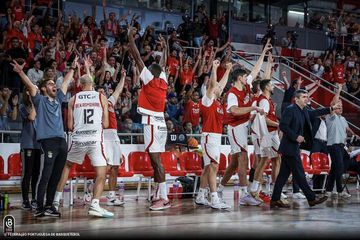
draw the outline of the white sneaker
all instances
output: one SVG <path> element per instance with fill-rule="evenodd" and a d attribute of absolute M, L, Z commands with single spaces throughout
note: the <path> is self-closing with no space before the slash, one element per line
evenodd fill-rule
<path fill-rule="evenodd" d="M 58 210 L 59 212 L 60 203 L 57 201 L 53 201 L 53 205 L 57 212 Z"/>
<path fill-rule="evenodd" d="M 202 195 L 201 197 L 199 194 L 195 200 L 195 203 L 198 205 L 210 206 L 211 205 L 207 198 L 206 197 Z"/>
<path fill-rule="evenodd" d="M 294 193 L 292 196 L 293 199 L 306 199 L 306 197 L 300 192 L 296 192 L 298 193 Z"/>
<path fill-rule="evenodd" d="M 239 205 L 248 206 L 257 206 L 261 204 L 261 202 L 252 197 L 250 194 L 248 194 L 246 195 L 240 199 L 239 204 Z"/>
<path fill-rule="evenodd" d="M 332 192 L 328 191 L 325 193 L 325 196 L 329 198 L 330 197 L 332 196 Z"/>
<path fill-rule="evenodd" d="M 88 211 L 88 214 L 92 216 L 100 217 L 109 218 L 113 217 L 114 215 L 113 213 L 106 210 L 107 209 L 102 208 L 98 205 L 99 206 L 95 206 L 91 205 Z"/>
<path fill-rule="evenodd" d="M 229 209 L 232 207 L 228 205 L 224 202 L 220 201 L 220 199 L 216 202 L 211 203 L 210 207 L 214 209 Z"/>
<path fill-rule="evenodd" d="M 115 198 L 111 198 L 107 197 L 107 206 L 120 206 L 124 205 L 125 202 L 120 200 L 120 199 L 113 197 Z"/>
<path fill-rule="evenodd" d="M 339 196 L 340 197 L 344 199 L 347 199 L 351 197 L 351 195 L 346 192 L 345 193 L 344 191 L 340 193 Z"/>
<path fill-rule="evenodd" d="M 283 193 L 281 193 L 281 199 L 287 199 L 289 197 Z"/>

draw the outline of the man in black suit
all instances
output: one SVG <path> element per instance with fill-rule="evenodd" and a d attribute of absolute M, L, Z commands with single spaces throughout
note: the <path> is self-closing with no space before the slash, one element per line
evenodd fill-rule
<path fill-rule="evenodd" d="M 305 141 L 304 134 L 304 130 L 308 128 L 311 132 L 312 126 L 310 118 L 327 114 L 334 109 L 338 107 L 337 105 L 331 108 L 325 108 L 314 110 L 310 110 L 305 107 L 308 101 L 308 91 L 300 89 L 295 92 L 295 103 L 287 107 L 283 113 L 280 123 L 280 130 L 284 133 L 279 147 L 279 151 L 282 155 L 282 160 L 279 174 L 276 180 L 272 197 L 270 204 L 271 207 L 275 207 L 290 208 L 289 204 L 285 203 L 280 200 L 282 189 L 291 173 L 306 197 L 310 206 L 314 206 L 323 202 L 326 201 L 327 197 L 317 198 L 315 194 L 308 185 L 306 179 L 300 156 L 300 144 Z"/>

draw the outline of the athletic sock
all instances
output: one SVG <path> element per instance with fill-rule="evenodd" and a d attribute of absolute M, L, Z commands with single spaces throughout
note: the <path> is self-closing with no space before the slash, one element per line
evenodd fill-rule
<path fill-rule="evenodd" d="M 199 197 L 200 196 L 204 197 L 205 196 L 206 188 L 199 188 L 199 191 L 197 195 Z"/>
<path fill-rule="evenodd" d="M 257 192 L 258 188 L 260 184 L 259 181 L 254 180 L 251 184 L 250 192 L 251 191 L 252 192 Z"/>
<path fill-rule="evenodd" d="M 100 207 L 99 203 L 99 199 L 92 199 L 91 204 L 91 206 L 96 207 Z"/>
<path fill-rule="evenodd" d="M 55 194 L 54 198 L 54 202 L 60 202 L 60 200 L 62 197 L 62 192 L 60 192 L 56 191 Z"/>
<path fill-rule="evenodd" d="M 217 192 L 211 192 L 211 203 L 215 203 L 219 202 L 219 200 Z"/>
<path fill-rule="evenodd" d="M 161 198 L 165 200 L 168 200 L 167 193 L 167 189 L 166 182 L 161 182 L 163 183 L 159 183 L 159 187 L 160 197 Z"/>
<path fill-rule="evenodd" d="M 218 189 L 218 191 L 223 191 L 224 190 L 224 186 L 221 184 L 219 184 Z"/>
<path fill-rule="evenodd" d="M 241 186 L 240 189 L 240 197 L 244 197 L 244 196 L 248 195 L 248 193 L 247 186 Z"/>

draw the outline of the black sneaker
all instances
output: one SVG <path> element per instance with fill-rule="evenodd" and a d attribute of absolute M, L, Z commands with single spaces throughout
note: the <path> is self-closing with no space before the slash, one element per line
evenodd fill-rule
<path fill-rule="evenodd" d="M 32 208 L 32 206 L 31 206 L 29 201 L 23 201 L 21 209 L 22 208 L 24 210 L 31 210 Z"/>
<path fill-rule="evenodd" d="M 52 207 L 45 207 L 45 216 L 58 217 L 62 216 L 61 215 L 59 211 L 58 212 L 54 206 L 50 206 Z"/>
<path fill-rule="evenodd" d="M 35 217 L 44 217 L 45 216 L 45 212 L 44 208 L 37 208 L 34 214 Z"/>
<path fill-rule="evenodd" d="M 34 212 L 37 208 L 37 204 L 36 200 L 32 200 L 31 203 L 31 207 Z"/>

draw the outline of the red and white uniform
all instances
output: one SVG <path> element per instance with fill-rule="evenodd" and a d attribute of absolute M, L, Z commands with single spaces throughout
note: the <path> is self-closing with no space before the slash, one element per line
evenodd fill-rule
<path fill-rule="evenodd" d="M 203 124 L 202 133 L 201 144 L 202 148 L 205 153 L 203 157 L 204 161 L 204 165 L 206 166 L 213 162 L 219 163 L 220 157 L 220 152 L 221 140 L 223 124 L 224 114 L 224 110 L 222 104 L 218 101 L 212 98 L 212 99 L 208 98 L 206 94 L 205 94 L 202 99 L 200 108 L 202 117 Z"/>
<path fill-rule="evenodd" d="M 267 126 L 267 127 L 269 134 L 267 142 L 268 142 L 264 148 L 263 144 L 262 143 L 260 147 L 261 157 L 264 157 L 273 158 L 278 156 L 278 151 L 277 153 L 280 144 L 280 140 L 277 129 L 279 128 L 271 126 Z M 267 118 L 275 122 L 279 122 L 276 116 L 276 110 L 272 100 L 267 98 L 263 95 L 262 94 L 259 98 L 258 102 L 258 106 L 263 109 L 266 114 L 266 118 Z"/>
<path fill-rule="evenodd" d="M 121 161 L 121 155 L 122 157 L 120 146 L 120 140 L 117 133 L 117 124 L 116 115 L 114 107 L 116 104 L 115 98 L 111 95 L 108 99 L 108 103 L 109 123 L 109 127 L 106 129 L 104 129 L 104 140 L 105 154 L 107 158 L 107 161 L 108 165 L 115 166 L 119 166 Z"/>
<path fill-rule="evenodd" d="M 250 112 L 239 116 L 235 116 L 231 114 L 230 110 L 232 106 L 241 107 L 250 107 L 252 103 L 251 98 L 251 89 L 252 77 L 250 74 L 247 78 L 247 83 L 242 91 L 239 90 L 235 87 L 233 87 L 229 90 L 227 100 L 228 125 L 228 136 L 231 147 L 231 155 L 240 152 L 247 152 L 248 143 L 247 143 L 249 119 L 250 119 Z"/>
<path fill-rule="evenodd" d="M 190 122 L 191 122 L 193 128 L 199 125 L 200 121 L 200 104 L 198 101 L 197 103 L 191 100 L 190 100 L 186 103 L 185 108 L 185 110 L 183 119 L 183 123 Z"/>
<path fill-rule="evenodd" d="M 83 91 L 76 94 L 74 103 L 73 112 L 74 129 L 71 135 L 70 147 L 68 153 L 67 160 L 79 164 L 83 162 L 85 155 L 88 155 L 91 161 L 93 166 L 107 166 L 103 145 L 103 129 L 102 124 L 103 110 L 101 102 L 100 93 L 93 91 Z"/>
<path fill-rule="evenodd" d="M 167 91 L 168 85 L 165 73 L 161 72 L 159 78 L 155 78 L 149 70 L 145 66 L 140 74 L 140 78 L 141 78 L 144 84 L 140 92 L 137 109 L 138 113 L 142 115 L 142 124 L 144 124 L 144 134 L 145 150 L 149 152 L 165 152 L 165 147 L 167 135 L 167 130 L 164 116 L 165 102 Z"/>

